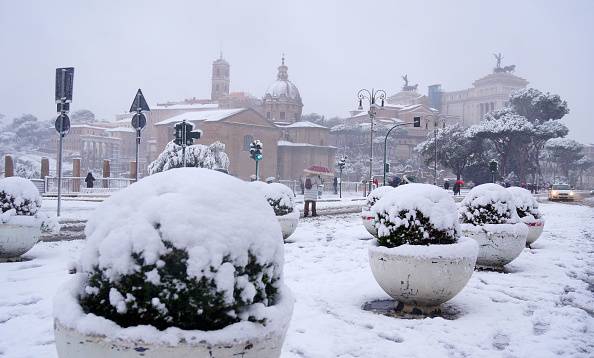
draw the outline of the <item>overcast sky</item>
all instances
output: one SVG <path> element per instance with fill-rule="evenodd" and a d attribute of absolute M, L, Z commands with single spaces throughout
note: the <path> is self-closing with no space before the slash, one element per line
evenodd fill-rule
<path fill-rule="evenodd" d="M 0 85 L 0 112 L 8 116 L 31 112 L 44 120 L 54 115 L 53 93 L 55 67 L 76 67 L 73 109 L 89 109 L 106 120 L 128 109 L 137 88 L 142 88 L 149 104 L 192 97 L 206 98 L 210 96 L 211 64 L 221 49 L 231 65 L 231 91 L 248 91 L 261 98 L 268 84 L 275 80 L 281 54 L 285 52 L 290 78 L 299 88 L 304 104 L 304 113 L 315 112 L 328 116 L 344 115 L 355 106 L 357 89 L 364 87 L 384 88 L 391 95 L 402 87 L 400 76 L 406 73 L 412 84 L 419 83 L 419 89 L 426 94 L 427 85 L 440 83 L 446 91 L 469 88 L 473 81 L 491 72 L 495 64 L 493 52 L 504 54 L 503 65 L 516 64 L 516 74 L 530 81 L 530 86 L 561 95 L 569 104 L 571 111 L 565 120 L 571 131 L 570 136 L 583 142 L 594 142 L 592 107 L 594 74 L 594 1 L 585 0 L 529 1 L 367 1 L 189 1 L 124 1 L 0 0 L 0 59 L 2 66 Z"/>

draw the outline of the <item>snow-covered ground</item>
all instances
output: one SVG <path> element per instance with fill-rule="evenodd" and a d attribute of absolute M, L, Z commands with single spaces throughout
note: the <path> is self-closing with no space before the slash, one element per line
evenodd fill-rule
<path fill-rule="evenodd" d="M 361 309 L 366 302 L 389 299 L 372 277 L 366 252 L 370 237 L 363 227 L 358 214 L 303 219 L 286 250 L 285 278 L 296 297 L 295 310 L 284 347 L 283 358 L 379 357 L 594 357 L 594 209 L 587 206 L 545 203 L 540 205 L 547 221 L 544 234 L 534 245 L 508 266 L 508 273 L 475 272 L 467 287 L 444 307 L 447 318 L 406 319 L 389 317 Z M 60 284 L 68 279 L 68 263 L 76 258 L 84 241 L 40 243 L 27 256 L 31 261 L 0 264 L 0 357 L 56 357 L 53 341 L 52 314 L 52 298 Z"/>

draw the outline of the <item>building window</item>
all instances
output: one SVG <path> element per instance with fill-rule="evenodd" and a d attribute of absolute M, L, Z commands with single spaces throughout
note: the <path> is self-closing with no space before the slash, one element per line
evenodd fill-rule
<path fill-rule="evenodd" d="M 250 144 L 254 141 L 253 136 L 249 135 L 245 135 L 247 136 L 244 136 L 244 142 L 243 151 L 249 151 L 250 149 Z"/>
<path fill-rule="evenodd" d="M 280 112 L 280 120 L 285 120 L 285 112 Z"/>

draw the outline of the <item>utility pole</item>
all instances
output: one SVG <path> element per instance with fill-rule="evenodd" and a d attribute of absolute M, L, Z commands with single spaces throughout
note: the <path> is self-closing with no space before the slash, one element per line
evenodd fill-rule
<path fill-rule="evenodd" d="M 346 165 L 346 161 L 348 157 L 346 155 L 342 155 L 337 164 L 339 168 L 339 198 L 342 198 L 342 176 L 343 170 Z"/>

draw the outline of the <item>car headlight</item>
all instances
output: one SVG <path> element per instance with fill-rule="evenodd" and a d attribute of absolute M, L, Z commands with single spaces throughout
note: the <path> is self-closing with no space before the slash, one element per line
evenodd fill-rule
<path fill-rule="evenodd" d="M 572 196 L 574 195 L 574 192 L 572 191 L 570 191 L 569 195 Z"/>
<path fill-rule="evenodd" d="M 558 192 L 554 190 L 550 193 L 553 195 L 557 195 L 558 193 Z"/>

